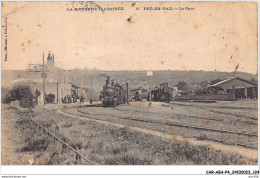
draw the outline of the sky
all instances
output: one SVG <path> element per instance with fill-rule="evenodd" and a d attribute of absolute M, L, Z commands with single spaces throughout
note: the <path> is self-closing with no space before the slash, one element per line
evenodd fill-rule
<path fill-rule="evenodd" d="M 236 70 L 256 74 L 258 70 L 258 56 L 257 6 L 257 2 L 135 2 L 98 2 L 92 7 L 123 7 L 125 10 L 115 11 L 84 11 L 68 11 L 67 8 L 83 7 L 82 5 L 69 2 L 2 2 L 2 69 L 12 69 L 17 70 L 26 69 L 28 64 L 42 63 L 42 56 L 44 51 L 46 57 L 49 50 L 55 55 L 55 65 L 67 69 L 79 69 L 122 70 L 187 70 L 224 71 L 231 72 Z M 144 7 L 169 7 L 178 8 L 175 10 L 144 10 Z M 7 41 L 7 62 L 5 55 L 4 47 L 5 37 Z M 7 38 L 4 34 L 6 16 L 7 18 Z M 194 8 L 194 10 L 177 10 L 186 7 Z"/>

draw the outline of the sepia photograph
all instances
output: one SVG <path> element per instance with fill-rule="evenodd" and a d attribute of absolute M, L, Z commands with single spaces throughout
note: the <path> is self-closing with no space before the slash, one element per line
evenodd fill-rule
<path fill-rule="evenodd" d="M 13 2 L 1 1 L 1 165 L 121 165 L 183 165 L 258 165 L 258 3 L 245 1 L 235 2 L 195 2 L 170 1 L 166 2 L 114 1 L 109 2 L 99 1 L 17 1 Z M 259 175 L 258 171 L 249 173 Z"/>

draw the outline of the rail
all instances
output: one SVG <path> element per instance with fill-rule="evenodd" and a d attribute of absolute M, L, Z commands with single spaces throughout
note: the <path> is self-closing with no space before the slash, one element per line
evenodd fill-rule
<path fill-rule="evenodd" d="M 178 101 L 187 100 L 208 100 L 223 101 L 221 100 L 228 101 L 234 101 L 235 99 L 235 94 L 233 93 L 227 93 L 219 94 L 221 93 L 217 93 L 215 94 L 206 94 L 190 95 L 176 96 L 175 95 L 174 100 Z"/>
<path fill-rule="evenodd" d="M 158 124 L 174 126 L 179 127 L 189 128 L 209 131 L 214 132 L 227 133 L 232 134 L 243 135 L 251 137 L 257 137 L 257 134 L 244 133 L 240 132 L 236 132 L 224 130 L 214 129 L 202 127 L 191 126 L 178 124 L 170 123 L 166 123 L 154 121 L 149 121 L 140 119 L 126 118 L 120 118 L 122 119 L 138 121 L 143 122 L 150 123 L 154 123 Z M 213 141 L 227 144 L 231 145 L 235 145 L 244 147 L 249 148 L 258 149 L 258 147 L 251 146 L 239 143 L 229 143 L 225 141 L 221 140 L 213 139 L 211 139 L 210 138 L 206 140 L 210 140 Z M 86 114 L 85 112 L 78 110 L 77 111 L 81 113 Z M 101 119 L 96 119 L 95 117 L 95 120 L 103 120 Z M 116 109 L 115 107 L 114 109 Z"/>
<path fill-rule="evenodd" d="M 97 164 L 93 162 L 80 153 L 75 149 L 64 141 L 62 140 L 51 132 L 49 131 L 44 127 L 37 122 L 33 120 L 30 120 L 34 123 L 40 128 L 44 131 L 50 136 L 54 137 L 54 139 L 55 139 L 62 143 L 64 148 L 64 145 L 71 150 L 76 153 L 76 159 L 78 159 L 80 157 L 84 160 L 91 165 L 95 165 Z"/>
<path fill-rule="evenodd" d="M 219 132 L 232 134 L 243 135 L 249 136 L 253 136 L 257 137 L 258 136 L 257 134 L 253 134 L 240 132 L 235 132 L 226 130 L 222 130 L 210 128 L 201 127 L 186 125 L 179 124 L 175 123 L 167 122 L 168 123 L 155 121 L 150 120 L 146 120 L 130 118 L 121 118 L 123 119 L 136 121 L 149 123 L 153 123 L 157 124 L 173 126 L 180 127 L 190 128 L 195 129 L 211 131 L 215 132 Z M 77 109 L 77 111 L 84 114 L 89 114 L 82 111 L 81 111 Z M 101 120 L 103 119 L 98 119 L 94 118 L 97 120 Z"/>

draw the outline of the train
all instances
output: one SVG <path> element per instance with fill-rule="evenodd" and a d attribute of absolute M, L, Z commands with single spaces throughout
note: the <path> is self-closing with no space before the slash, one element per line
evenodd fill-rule
<path fill-rule="evenodd" d="M 160 88 L 156 87 L 152 90 L 151 91 L 151 100 L 153 101 L 170 102 L 172 99 L 173 101 L 173 88 L 169 87 L 168 84 L 169 83 L 162 83 L 164 84 L 160 84 Z"/>
<path fill-rule="evenodd" d="M 111 82 L 109 79 L 109 77 L 107 77 L 106 83 L 103 87 L 103 89 L 100 94 L 100 99 L 102 102 L 103 107 L 114 107 L 123 103 L 126 103 L 128 100 L 128 83 L 127 83 L 123 85 L 117 84 L 119 83 L 114 83 L 113 79 Z"/>
<path fill-rule="evenodd" d="M 148 97 L 149 95 L 148 90 L 141 87 L 140 87 L 130 90 L 132 96 L 131 99 L 133 101 L 142 101 L 143 99 L 147 99 L 148 101 Z"/>
<path fill-rule="evenodd" d="M 100 93 L 99 99 L 102 101 L 102 106 L 105 107 L 114 107 L 116 106 L 130 101 L 130 100 L 136 101 L 140 101 L 143 99 L 147 99 L 147 101 L 152 101 L 169 102 L 174 99 L 173 98 L 173 88 L 169 87 L 167 83 L 160 84 L 160 88 L 156 87 L 152 90 L 149 92 L 146 90 L 141 88 L 142 92 L 142 94 L 141 94 L 137 91 L 141 90 L 139 88 L 131 90 L 132 94 L 133 93 L 132 99 L 129 98 L 128 93 L 128 83 L 121 85 L 118 83 L 116 83 L 108 77 L 107 77 L 105 85 L 104 84 L 103 89 Z"/>

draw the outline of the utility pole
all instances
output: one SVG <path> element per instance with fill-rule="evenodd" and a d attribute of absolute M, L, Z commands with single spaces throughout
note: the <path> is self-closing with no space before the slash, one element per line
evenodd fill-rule
<path fill-rule="evenodd" d="M 215 66 L 215 73 L 217 71 L 216 68 L 216 57 L 215 46 L 214 48 L 214 54 Z"/>
<path fill-rule="evenodd" d="M 43 103 L 45 106 L 45 72 L 44 59 L 44 51 L 43 54 L 43 71 L 42 75 L 43 79 Z"/>
<path fill-rule="evenodd" d="M 57 104 L 59 104 L 59 98 L 58 85 L 59 83 L 57 81 Z"/>
<path fill-rule="evenodd" d="M 92 74 L 91 77 L 91 95 L 90 104 L 92 104 Z"/>
<path fill-rule="evenodd" d="M 129 104 L 129 100 L 128 91 L 128 83 L 126 83 L 126 90 L 127 100 L 127 104 Z"/>

